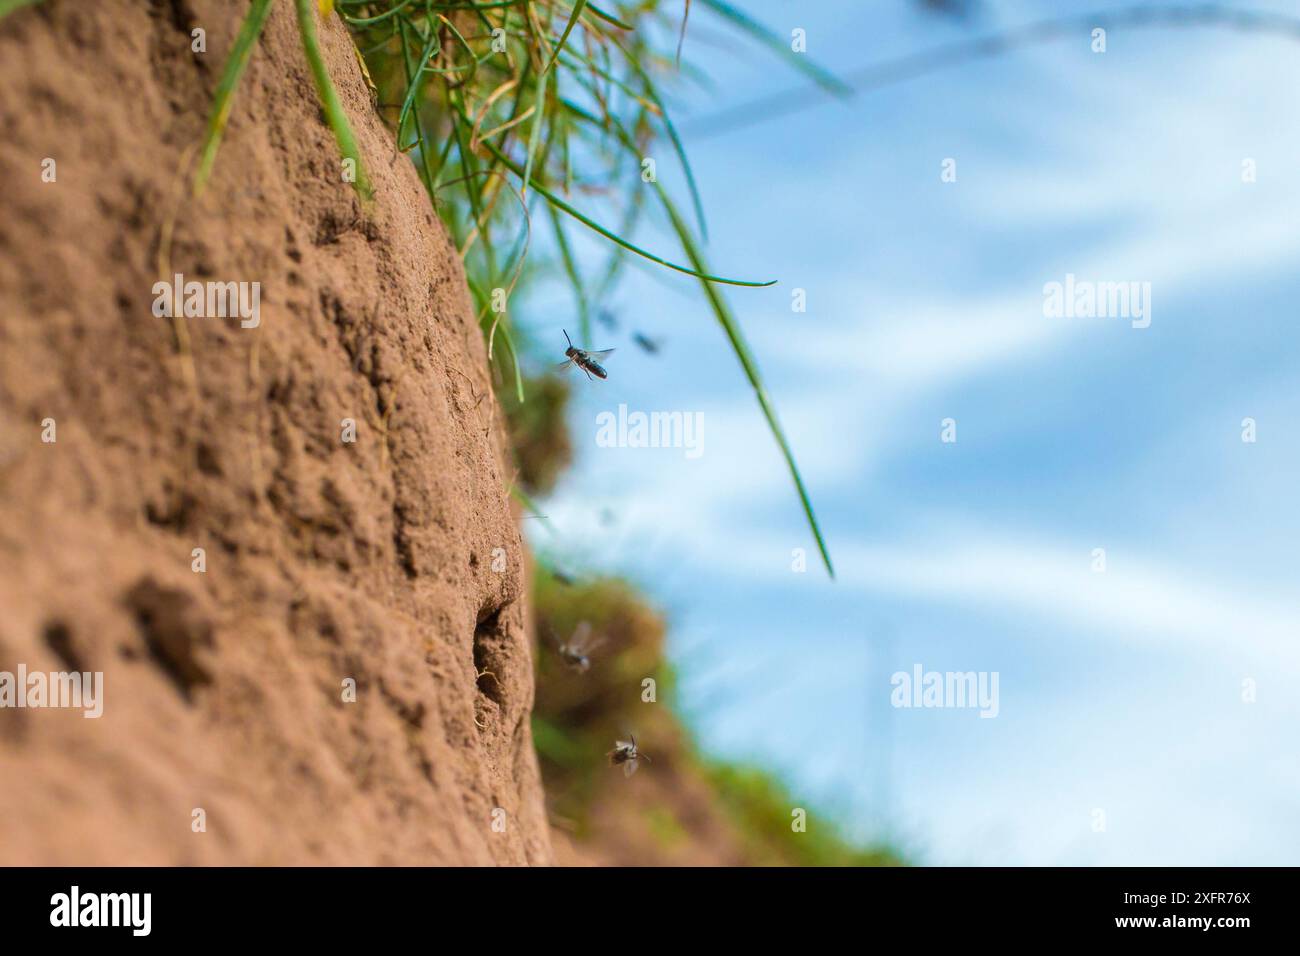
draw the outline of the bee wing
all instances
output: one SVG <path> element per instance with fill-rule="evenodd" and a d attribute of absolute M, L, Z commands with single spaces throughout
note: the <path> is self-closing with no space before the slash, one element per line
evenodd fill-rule
<path fill-rule="evenodd" d="M 556 370 L 562 371 L 568 369 L 573 363 L 573 359 L 568 359 L 563 362 L 559 363 L 555 365 Z"/>
<path fill-rule="evenodd" d="M 584 621 L 579 624 L 579 629 L 575 633 L 572 639 L 572 644 L 584 655 L 588 655 L 605 644 L 606 634 L 593 632 L 589 622 Z"/>
<path fill-rule="evenodd" d="M 610 349 L 595 351 L 588 351 L 587 354 L 589 358 L 598 362 L 603 362 L 616 350 L 612 348 Z"/>
<path fill-rule="evenodd" d="M 584 620 L 578 623 L 569 642 L 569 646 L 579 653 L 585 652 L 590 638 L 591 630 L 591 626 L 588 621 Z"/>
<path fill-rule="evenodd" d="M 633 758 L 625 762 L 624 767 L 624 773 L 625 777 L 630 777 L 636 772 L 639 762 L 637 758 Z"/>

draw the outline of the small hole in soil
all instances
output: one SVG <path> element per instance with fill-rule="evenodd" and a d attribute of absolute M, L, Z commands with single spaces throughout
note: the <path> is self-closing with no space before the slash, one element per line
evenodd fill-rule
<path fill-rule="evenodd" d="M 47 623 L 43 632 L 44 641 L 59 658 L 68 671 L 80 672 L 85 670 L 84 661 L 73 645 L 72 634 L 67 624 L 59 620 L 54 620 Z"/>
<path fill-rule="evenodd" d="M 481 615 L 475 630 L 473 649 L 473 657 L 478 689 L 482 694 L 499 705 L 504 706 L 505 693 L 502 681 L 507 661 L 505 650 L 506 639 L 500 620 L 500 608 L 488 610 L 485 617 Z"/>

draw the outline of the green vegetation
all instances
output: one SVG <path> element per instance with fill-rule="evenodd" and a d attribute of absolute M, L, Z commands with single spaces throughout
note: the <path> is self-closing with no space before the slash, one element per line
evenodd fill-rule
<path fill-rule="evenodd" d="M 776 281 L 721 277 L 710 269 L 702 248 L 707 233 L 703 205 L 685 150 L 665 104 L 664 88 L 673 82 L 700 81 L 703 73 L 681 60 L 687 5 L 648 0 L 621 3 L 613 13 L 583 0 L 294 0 L 305 52 L 326 118 L 362 199 L 372 194 L 362 159 L 319 50 L 316 18 L 337 13 L 351 28 L 381 109 L 392 124 L 398 149 L 409 154 L 460 251 L 499 383 L 510 383 L 519 404 L 527 401 L 520 355 L 533 339 L 511 302 L 521 282 L 559 268 L 573 288 L 580 342 L 591 346 L 591 311 L 608 295 L 631 256 L 694 278 L 744 372 L 791 474 L 800 503 L 829 574 L 832 562 L 800 472 L 757 365 L 720 286 L 763 287 Z M 193 187 L 200 192 L 212 171 L 236 90 L 274 0 L 253 0 L 219 82 Z M 704 0 L 704 6 L 836 94 L 847 92 L 843 85 L 789 48 L 787 41 L 721 0 Z M 678 163 L 693 225 L 652 170 L 654 151 L 662 143 Z M 589 230 L 609 241 L 607 260 L 597 269 L 584 268 L 574 255 L 574 226 Z M 680 256 L 660 255 L 632 239 L 639 224 L 655 215 L 679 246 Z M 527 261 L 536 218 L 552 230 L 559 264 Z"/>
<path fill-rule="evenodd" d="M 701 763 L 702 774 L 713 786 L 728 816 L 735 821 L 743 839 L 748 862 L 755 865 L 836 866 L 904 866 L 903 858 L 893 848 L 878 846 L 859 846 L 846 839 L 832 822 L 808 808 L 807 830 L 791 837 L 791 808 L 800 805 L 775 775 L 759 768 L 706 760 Z"/>
<path fill-rule="evenodd" d="M 630 583 L 603 577 L 566 585 L 541 563 L 534 578 L 534 606 L 540 643 L 533 730 L 553 819 L 570 831 L 578 845 L 624 840 L 641 847 L 642 863 L 678 862 L 673 854 L 703 844 L 725 861 L 756 865 L 869 866 L 902 864 L 901 855 L 887 847 L 855 845 L 827 818 L 793 797 L 774 775 L 758 768 L 722 762 L 703 753 L 677 719 L 673 702 L 675 675 L 663 657 L 664 622 Z M 642 789 L 607 764 L 604 757 L 615 737 L 632 732 L 653 761 L 642 771 L 653 783 Z M 555 652 L 555 643 L 567 639 L 584 620 L 601 639 L 587 673 L 570 672 Z M 644 678 L 655 678 L 657 699 L 653 705 L 642 700 Z M 807 827 L 802 833 L 792 830 L 792 809 L 807 810 Z"/>
<path fill-rule="evenodd" d="M 0 18 L 4 17 L 16 10 L 22 7 L 28 6 L 40 2 L 40 0 L 0 0 Z"/>

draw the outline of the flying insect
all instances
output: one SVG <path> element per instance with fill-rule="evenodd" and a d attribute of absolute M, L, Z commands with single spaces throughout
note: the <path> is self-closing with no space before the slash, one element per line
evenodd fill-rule
<path fill-rule="evenodd" d="M 590 655 L 603 644 L 603 636 L 592 637 L 591 624 L 585 620 L 580 622 L 567 642 L 557 642 L 557 652 L 566 665 L 572 670 L 578 673 L 585 673 L 591 666 Z"/>
<path fill-rule="evenodd" d="M 571 364 L 577 366 L 587 374 L 589 379 L 594 376 L 603 380 L 608 378 L 608 373 L 600 363 L 606 359 L 615 349 L 592 351 L 576 348 L 572 343 L 566 330 L 562 330 L 569 344 L 565 352 L 567 360 L 559 365 L 559 369 L 567 369 Z"/>
<path fill-rule="evenodd" d="M 623 765 L 625 777 L 630 777 L 637 769 L 641 759 L 652 762 L 648 755 L 639 752 L 634 736 L 629 733 L 630 741 L 616 740 L 614 749 L 607 754 L 611 765 Z"/>

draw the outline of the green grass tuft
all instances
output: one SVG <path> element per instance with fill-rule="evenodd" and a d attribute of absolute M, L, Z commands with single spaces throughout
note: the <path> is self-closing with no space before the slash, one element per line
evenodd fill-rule
<path fill-rule="evenodd" d="M 337 11 L 350 28 L 375 80 L 381 106 L 389 111 L 399 149 L 409 154 L 460 251 L 493 363 L 502 362 L 520 402 L 525 401 L 520 344 L 528 344 L 499 298 L 510 298 L 523 275 L 531 229 L 530 202 L 547 203 L 565 275 L 575 290 L 582 339 L 590 346 L 590 313 L 615 285 L 628 253 L 695 279 L 754 391 L 759 407 L 789 469 L 800 504 L 829 575 L 834 576 L 830 554 L 792 450 L 739 324 L 718 286 L 769 287 L 777 281 L 728 278 L 709 270 L 701 247 L 708 233 L 699 188 L 660 89 L 674 76 L 694 71 L 679 62 L 688 4 L 678 25 L 658 0 L 644 0 L 611 13 L 582 0 L 565 4 L 544 0 L 334 0 L 334 4 L 294 0 L 302 42 L 324 112 L 343 158 L 355 162 L 355 189 L 367 201 L 373 193 L 355 138 L 319 49 L 315 7 Z M 253 0 L 218 85 L 194 185 L 200 193 L 210 174 L 237 88 L 270 9 L 271 0 Z M 658 140 L 665 140 L 681 167 L 699 233 L 692 230 L 657 177 L 642 180 L 643 163 Z M 616 253 L 589 286 L 559 217 L 562 213 L 615 245 Z M 641 221 L 646 194 L 652 195 L 687 261 L 683 264 L 652 252 L 630 237 Z M 782 38 L 722 0 L 705 0 L 705 5 L 735 27 L 777 50 Z M 617 212 L 623 224 L 617 232 L 575 203 L 574 194 L 597 197 Z M 798 54 L 785 59 L 835 93 L 843 92 L 839 81 Z M 504 187 L 515 193 L 522 216 L 501 199 Z"/>
<path fill-rule="evenodd" d="M 830 555 L 790 443 L 780 425 L 758 367 L 720 287 L 763 288 L 776 280 L 727 277 L 709 269 L 702 249 L 707 233 L 702 196 L 666 102 L 665 90 L 680 77 L 698 72 L 688 63 L 677 63 L 686 7 L 676 2 L 642 0 L 607 11 L 583 0 L 454 0 L 335 0 L 339 12 L 354 31 L 402 147 L 412 155 L 462 256 L 494 364 L 522 397 L 521 361 L 539 361 L 525 327 L 550 338 L 562 323 L 550 317 L 521 324 L 514 294 L 504 315 L 489 309 L 494 289 L 516 288 L 528 208 L 545 204 L 558 249 L 552 261 L 529 263 L 521 286 L 555 273 L 572 286 L 582 342 L 591 346 L 591 317 L 615 287 L 629 255 L 694 278 L 756 395 L 762 413 L 788 467 L 802 509 L 828 572 L 834 576 Z M 579 268 L 578 248 L 563 225 L 574 220 L 613 245 L 606 268 Z M 774 51 L 784 46 L 779 36 L 724 2 L 704 5 L 737 32 L 752 36 Z M 786 46 L 781 59 L 839 95 L 846 89 L 835 78 Z M 681 256 L 652 252 L 632 231 L 643 225 L 666 227 Z M 661 145 L 682 173 L 659 167 L 663 181 L 642 181 L 642 162 Z M 669 188 L 676 185 L 689 197 L 694 225 L 679 214 Z M 500 199 L 504 184 L 516 189 L 526 212 Z M 494 348 L 500 336 L 508 348 Z"/>

